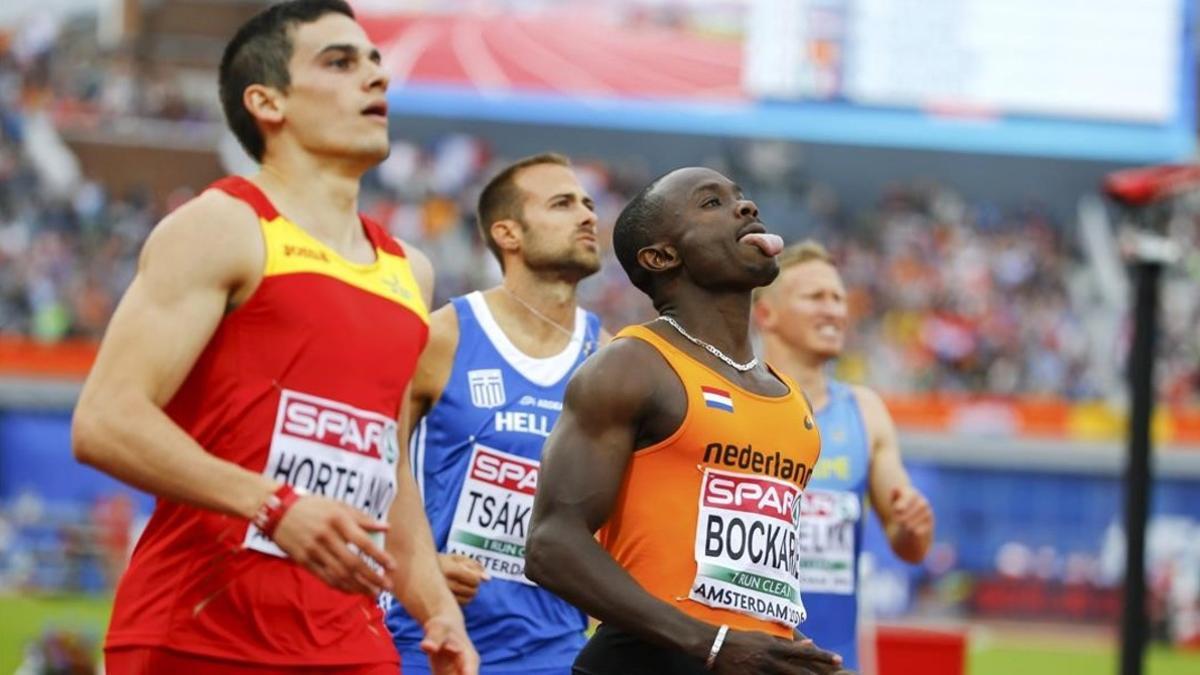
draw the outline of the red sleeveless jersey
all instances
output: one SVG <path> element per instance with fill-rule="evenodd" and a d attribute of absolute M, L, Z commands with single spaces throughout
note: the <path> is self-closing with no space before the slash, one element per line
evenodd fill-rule
<path fill-rule="evenodd" d="M 270 477 L 347 503 L 383 520 L 396 491 L 397 438 L 395 421 L 419 355 L 428 337 L 428 314 L 403 249 L 378 225 L 363 218 L 363 228 L 376 252 L 374 264 L 352 264 L 278 213 L 253 183 L 233 176 L 211 186 L 248 203 L 258 215 L 266 250 L 263 280 L 247 301 L 224 318 L 165 412 L 209 453 Z M 399 661 L 378 607 L 371 599 L 335 590 L 289 559 L 245 520 L 160 499 L 117 590 L 106 647 L 154 646 L 255 664 L 319 666 Z"/>

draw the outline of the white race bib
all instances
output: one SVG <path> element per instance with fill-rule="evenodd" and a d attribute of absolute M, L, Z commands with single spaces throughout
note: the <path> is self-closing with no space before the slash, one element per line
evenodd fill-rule
<path fill-rule="evenodd" d="M 385 521 L 397 489 L 395 474 L 398 455 L 397 426 L 395 420 L 374 412 L 362 410 L 340 402 L 284 389 L 281 396 L 267 463 L 262 475 L 306 491 L 345 503 L 378 520 Z M 248 529 L 244 544 L 246 548 L 281 557 L 288 557 L 276 544 L 251 525 Z M 382 544 L 382 533 L 377 533 L 377 543 Z"/>
<path fill-rule="evenodd" d="M 466 555 L 478 561 L 496 578 L 536 585 L 524 575 L 526 541 L 540 465 L 537 461 L 477 444 L 472 453 L 448 538 L 447 553 Z"/>
<path fill-rule="evenodd" d="M 802 591 L 849 595 L 855 593 L 855 529 L 861 513 L 861 501 L 856 493 L 841 491 L 830 491 L 809 489 L 803 494 L 799 532 L 799 549 L 800 553 L 799 576 Z"/>
<path fill-rule="evenodd" d="M 797 520 L 799 516 L 801 489 L 793 483 L 769 477 L 705 469 L 701 491 L 694 552 L 697 565 L 697 574 L 688 597 L 707 606 L 734 611 L 794 628 L 806 618 L 797 579 Z"/>

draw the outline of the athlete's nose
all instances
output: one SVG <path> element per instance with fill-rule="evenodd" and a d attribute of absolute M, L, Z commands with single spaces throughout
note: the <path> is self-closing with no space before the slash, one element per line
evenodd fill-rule
<path fill-rule="evenodd" d="M 759 211 L 756 204 L 752 201 L 747 199 L 744 199 L 737 202 L 737 211 L 738 215 L 745 218 L 747 217 L 757 219 Z"/>
<path fill-rule="evenodd" d="M 584 217 L 580 224 L 591 232 L 595 233 L 598 218 L 595 212 L 591 207 L 583 206 Z"/>
<path fill-rule="evenodd" d="M 368 90 L 378 90 L 386 92 L 390 82 L 390 77 L 386 68 L 382 63 L 376 63 L 373 61 L 368 61 L 370 70 L 367 85 Z"/>

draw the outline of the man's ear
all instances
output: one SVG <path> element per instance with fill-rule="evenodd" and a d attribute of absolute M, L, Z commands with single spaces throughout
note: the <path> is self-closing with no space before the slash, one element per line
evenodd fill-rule
<path fill-rule="evenodd" d="M 640 266 L 651 272 L 658 273 L 667 271 L 681 265 L 682 261 L 677 250 L 673 245 L 662 243 L 657 243 L 640 249 L 637 253 L 636 258 Z"/>
<path fill-rule="evenodd" d="M 284 117 L 284 96 L 278 89 L 261 84 L 252 84 L 243 91 L 243 105 L 256 120 L 265 124 L 278 124 L 282 122 Z"/>
<path fill-rule="evenodd" d="M 491 235 L 497 246 L 502 252 L 515 253 L 521 250 L 523 243 L 524 228 L 515 219 L 501 219 L 492 223 L 489 228 Z"/>

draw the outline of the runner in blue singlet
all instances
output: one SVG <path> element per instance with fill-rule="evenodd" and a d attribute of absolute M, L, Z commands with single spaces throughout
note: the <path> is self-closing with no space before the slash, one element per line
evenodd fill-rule
<path fill-rule="evenodd" d="M 550 154 L 527 158 L 502 170 L 481 192 L 478 215 L 483 238 L 501 263 L 503 285 L 455 299 L 431 315 L 430 341 L 419 363 L 412 387 L 411 461 L 447 580 L 463 606 L 468 632 L 480 654 L 482 674 L 566 675 L 585 640 L 586 617 L 571 605 L 531 583 L 524 575 L 524 548 L 543 445 L 562 408 L 562 399 L 569 376 L 604 340 L 597 316 L 575 306 L 576 283 L 600 269 L 593 204 L 564 157 Z M 406 674 L 426 672 L 419 647 L 424 631 L 396 604 L 386 616 Z"/>
<path fill-rule="evenodd" d="M 781 271 L 774 283 L 757 293 L 753 316 L 763 339 L 767 362 L 796 380 L 812 401 L 822 439 L 821 455 L 803 499 L 801 522 L 801 592 L 809 618 L 799 629 L 823 648 L 842 655 L 846 669 L 858 670 L 857 629 L 858 558 L 862 543 L 864 495 L 868 495 L 887 533 L 892 550 L 906 562 L 922 561 L 932 541 L 934 518 L 926 498 L 912 486 L 901 460 L 894 423 L 880 397 L 868 388 L 841 383 L 825 375 L 825 366 L 841 354 L 847 323 L 846 290 L 829 254 L 817 243 L 808 241 L 788 247 L 778 258 Z"/>

